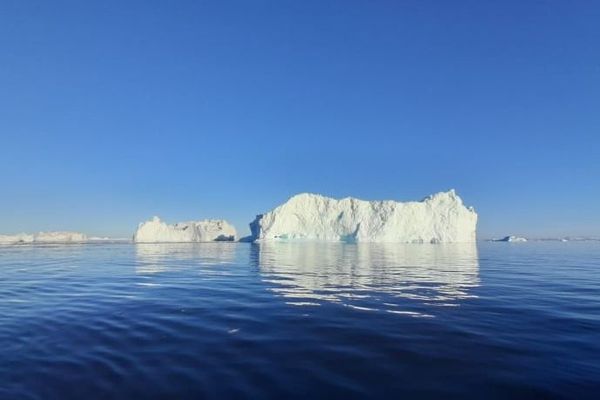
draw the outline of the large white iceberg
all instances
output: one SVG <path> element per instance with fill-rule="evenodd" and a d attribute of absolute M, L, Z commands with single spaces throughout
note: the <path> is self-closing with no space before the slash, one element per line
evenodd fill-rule
<path fill-rule="evenodd" d="M 57 231 L 50 232 L 41 232 L 34 234 L 28 234 L 24 233 L 13 235 L 0 235 L 0 244 L 16 244 L 39 243 L 82 243 L 87 241 L 87 237 L 85 234 L 77 232 Z"/>
<path fill-rule="evenodd" d="M 222 220 L 207 220 L 183 222 L 174 224 L 168 224 L 161 221 L 159 217 L 155 217 L 151 220 L 139 224 L 138 228 L 133 237 L 134 242 L 141 243 L 164 243 L 187 242 L 235 241 L 237 234 L 236 229 L 226 221 Z"/>
<path fill-rule="evenodd" d="M 266 214 L 258 215 L 250 225 L 253 239 L 257 241 L 300 240 L 309 240 L 357 242 L 439 243 L 464 242 L 475 242 L 477 215 L 472 207 L 467 208 L 453 189 L 430 196 L 419 202 L 367 201 L 351 198 L 346 198 L 339 200 L 315 194 L 300 194 L 293 197 L 283 204 Z"/>

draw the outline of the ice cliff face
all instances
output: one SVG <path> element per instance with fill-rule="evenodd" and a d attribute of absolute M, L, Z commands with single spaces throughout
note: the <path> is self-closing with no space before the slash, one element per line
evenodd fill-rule
<path fill-rule="evenodd" d="M 173 224 L 167 224 L 161 221 L 157 216 L 151 220 L 146 222 L 140 223 L 136 232 L 133 237 L 134 242 L 141 243 L 193 242 L 228 241 L 235 241 L 237 234 L 235 228 L 227 222 L 223 220 L 208 220 L 184 222 Z"/>
<path fill-rule="evenodd" d="M 81 243 L 87 241 L 87 237 L 85 234 L 76 232 L 66 232 L 55 231 L 51 232 L 41 232 L 34 234 L 29 234 L 23 233 L 15 235 L 0 235 L 0 244 L 11 244 L 34 243 Z"/>
<path fill-rule="evenodd" d="M 461 242 L 475 242 L 477 215 L 473 208 L 467 208 L 453 189 L 430 196 L 419 202 L 367 201 L 350 198 L 338 200 L 314 194 L 300 194 L 293 197 L 285 203 L 268 213 L 257 216 L 250 226 L 254 240 L 261 241 L 294 240 L 310 240 L 356 242 L 440 243 Z"/>

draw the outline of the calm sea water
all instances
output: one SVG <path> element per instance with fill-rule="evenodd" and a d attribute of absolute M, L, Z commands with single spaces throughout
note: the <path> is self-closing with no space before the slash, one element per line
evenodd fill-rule
<path fill-rule="evenodd" d="M 600 243 L 565 243 L 480 243 L 476 245 L 235 244 L 231 243 L 155 245 L 114 244 L 110 245 L 18 246 L 0 248 L 0 399 L 210 398 L 344 398 L 600 398 Z"/>

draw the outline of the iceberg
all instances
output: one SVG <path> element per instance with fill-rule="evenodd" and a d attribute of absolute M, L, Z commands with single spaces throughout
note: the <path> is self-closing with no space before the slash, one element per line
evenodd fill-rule
<path fill-rule="evenodd" d="M 229 241 L 235 241 L 237 236 L 236 229 L 226 221 L 222 220 L 207 220 L 183 222 L 172 224 L 168 224 L 161 221 L 159 217 L 154 217 L 152 220 L 140 223 L 133 237 L 133 241 L 137 243 L 161 243 L 194 242 Z"/>
<path fill-rule="evenodd" d="M 430 195 L 420 202 L 368 201 L 353 198 L 335 199 L 316 194 L 303 193 L 292 197 L 288 201 L 269 212 L 258 216 L 250 225 L 253 240 L 260 242 L 269 241 L 302 240 L 356 242 L 437 243 L 476 242 L 476 233 L 477 215 L 473 208 L 464 206 L 461 199 L 454 190 Z"/>
<path fill-rule="evenodd" d="M 41 232 L 35 235 L 34 236 L 34 242 L 45 243 L 79 243 L 87 241 L 87 237 L 85 234 L 76 232 L 62 232 L 59 231 L 55 232 Z"/>
<path fill-rule="evenodd" d="M 34 239 L 34 235 L 30 234 L 22 233 L 21 234 L 9 235 L 0 235 L 0 244 L 16 244 L 33 243 Z"/>
<path fill-rule="evenodd" d="M 48 243 L 82 243 L 87 241 L 87 237 L 85 234 L 77 232 L 57 231 L 53 231 L 49 232 L 41 232 L 34 234 L 28 234 L 24 233 L 13 235 L 0 235 L 0 244 L 15 244 Z"/>

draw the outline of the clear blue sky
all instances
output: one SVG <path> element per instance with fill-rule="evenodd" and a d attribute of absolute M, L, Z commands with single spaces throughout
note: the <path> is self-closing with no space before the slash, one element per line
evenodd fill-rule
<path fill-rule="evenodd" d="M 540 236 L 568 234 L 600 235 L 600 1 L 418 1 L 43 1 L 5 0 L 0 5 L 0 232 L 4 233 L 68 228 L 94 234 L 130 236 L 138 222 L 157 214 L 172 222 L 210 217 L 230 219 L 243 233 L 255 214 L 268 210 L 297 192 L 310 191 L 338 197 L 350 195 L 367 199 L 411 200 L 454 187 L 468 204 L 475 206 L 480 215 L 480 238 L 513 233 Z"/>

